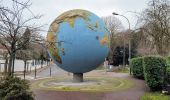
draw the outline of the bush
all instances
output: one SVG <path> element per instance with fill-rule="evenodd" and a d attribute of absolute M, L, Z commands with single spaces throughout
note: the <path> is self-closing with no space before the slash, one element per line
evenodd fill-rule
<path fill-rule="evenodd" d="M 166 58 L 166 62 L 168 67 L 170 67 L 170 56 Z"/>
<path fill-rule="evenodd" d="M 167 80 L 166 80 L 169 85 L 170 83 L 170 67 L 167 67 L 166 72 L 167 76 Z"/>
<path fill-rule="evenodd" d="M 169 85 L 170 83 L 170 56 L 166 58 L 166 62 L 167 66 L 166 73 L 167 74 L 166 79 L 166 81 Z"/>
<path fill-rule="evenodd" d="M 143 68 L 143 57 L 139 57 L 137 58 L 133 58 L 131 61 L 131 69 L 134 77 L 141 79 L 144 79 Z"/>
<path fill-rule="evenodd" d="M 153 91 L 162 89 L 162 88 L 164 81 L 164 76 L 166 75 L 164 75 L 166 68 L 166 63 L 165 59 L 164 59 L 160 57 L 144 57 L 144 64 L 143 62 L 144 66 L 144 76 L 145 80 L 150 88 L 152 91 L 153 89 Z"/>
<path fill-rule="evenodd" d="M 13 77 L 7 77 L 3 79 L 0 81 L 0 100 L 34 100 L 33 93 L 29 90 L 29 86 L 27 82 L 23 80 L 19 79 L 21 78 Z"/>

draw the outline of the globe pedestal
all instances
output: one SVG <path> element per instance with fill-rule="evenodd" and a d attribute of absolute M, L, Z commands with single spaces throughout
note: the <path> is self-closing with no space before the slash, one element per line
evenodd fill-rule
<path fill-rule="evenodd" d="M 73 82 L 77 83 L 78 82 L 83 82 L 83 73 L 73 73 Z"/>

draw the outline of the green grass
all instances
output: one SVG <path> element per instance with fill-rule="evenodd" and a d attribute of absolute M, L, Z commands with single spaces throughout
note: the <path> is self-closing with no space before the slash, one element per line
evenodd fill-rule
<path fill-rule="evenodd" d="M 119 68 L 112 71 L 112 72 L 121 73 L 129 73 L 129 68 L 127 67 L 123 68 Z"/>
<path fill-rule="evenodd" d="M 103 65 L 101 65 L 99 66 L 94 70 L 104 70 L 105 69 Z"/>
<path fill-rule="evenodd" d="M 157 93 L 145 93 L 145 95 L 141 97 L 141 99 L 139 100 L 170 100 L 170 96 L 166 95 L 156 92 Z"/>
<path fill-rule="evenodd" d="M 118 91 L 128 89 L 134 85 L 133 82 L 130 81 L 125 79 L 117 78 L 112 78 L 104 77 L 100 78 L 92 77 L 88 78 L 90 77 L 85 77 L 85 81 L 93 81 L 97 82 L 96 84 L 92 85 L 73 86 L 58 85 L 54 85 L 54 86 L 48 84 L 55 82 L 57 83 L 58 82 L 66 82 L 71 81 L 70 79 L 66 78 L 51 78 L 39 80 L 35 82 L 31 85 L 32 90 L 37 90 L 35 89 L 41 90 L 45 90 L 62 91 L 75 91 L 92 92 L 101 92 L 114 91 Z"/>

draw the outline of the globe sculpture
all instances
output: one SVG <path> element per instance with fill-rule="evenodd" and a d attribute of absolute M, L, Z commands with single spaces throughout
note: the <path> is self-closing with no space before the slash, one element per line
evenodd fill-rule
<path fill-rule="evenodd" d="M 66 12 L 62 14 L 53 21 L 49 28 L 49 30 L 47 36 L 47 45 L 48 51 L 52 59 L 55 63 L 57 65 L 61 68 L 69 72 L 73 73 L 73 81 L 77 81 L 79 82 L 83 81 L 83 73 L 90 71 L 94 69 L 100 65 L 104 60 L 108 53 L 109 49 L 109 33 L 106 28 L 104 23 L 99 17 L 94 14 L 90 12 L 85 10 L 75 9 L 76 10 L 71 10 Z"/>

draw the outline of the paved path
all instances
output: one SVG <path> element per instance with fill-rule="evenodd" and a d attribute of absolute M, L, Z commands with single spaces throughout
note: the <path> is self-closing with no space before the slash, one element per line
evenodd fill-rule
<path fill-rule="evenodd" d="M 85 76 L 99 77 L 103 76 L 114 77 L 124 78 L 133 81 L 135 85 L 131 88 L 127 90 L 122 91 L 110 92 L 97 93 L 91 92 L 70 92 L 56 91 L 38 90 L 34 90 L 34 92 L 36 96 L 36 100 L 140 100 L 139 98 L 147 91 L 147 87 L 146 87 L 144 82 L 143 80 L 139 80 L 132 77 L 127 74 L 121 73 L 117 73 L 109 72 L 105 73 L 104 71 L 95 70 L 85 74 Z M 55 76 L 58 74 L 60 78 L 63 75 L 67 75 L 67 72 L 63 71 L 60 69 L 55 69 L 55 67 L 53 71 L 55 72 L 55 71 L 59 73 L 53 73 L 54 77 Z M 43 75 L 46 75 L 45 71 L 40 73 Z M 57 70 L 59 71 L 56 71 Z"/>
<path fill-rule="evenodd" d="M 35 75 L 35 72 L 33 71 L 32 70 L 31 74 L 27 75 L 26 78 L 27 79 L 31 80 L 35 80 L 49 77 L 55 77 L 58 76 L 56 77 L 61 77 L 69 74 L 67 73 L 69 72 L 67 72 L 63 70 L 57 66 L 53 64 L 53 65 L 45 67 L 46 68 L 43 68 L 38 71 L 37 71 L 36 75 L 36 79 L 34 79 Z M 51 76 L 50 75 L 50 67 L 51 69 Z"/>

